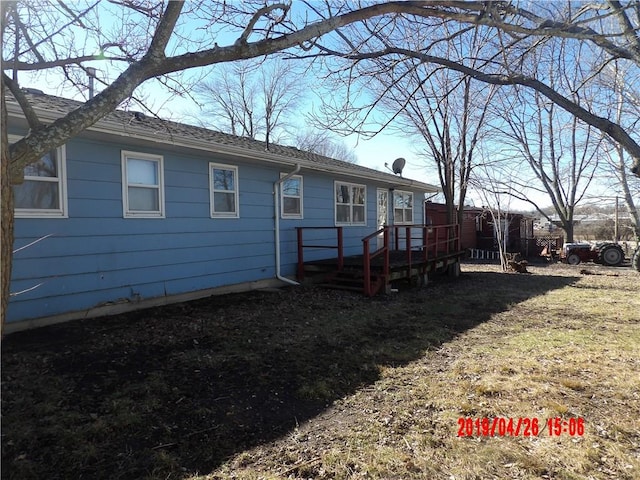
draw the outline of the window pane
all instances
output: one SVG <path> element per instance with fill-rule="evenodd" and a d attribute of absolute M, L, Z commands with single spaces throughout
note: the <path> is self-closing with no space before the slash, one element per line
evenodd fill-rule
<path fill-rule="evenodd" d="M 229 170 L 213 168 L 213 180 L 214 190 L 224 190 L 231 191 L 235 190 L 234 181 L 234 170 Z"/>
<path fill-rule="evenodd" d="M 350 222 L 350 207 L 347 205 L 337 205 L 336 212 L 336 219 L 338 223 L 346 223 Z"/>
<path fill-rule="evenodd" d="M 158 162 L 149 160 L 146 160 L 127 158 L 127 178 L 129 185 L 133 184 L 150 185 L 158 185 Z"/>
<path fill-rule="evenodd" d="M 283 183 L 283 195 L 290 196 L 300 196 L 300 179 L 292 178 Z"/>
<path fill-rule="evenodd" d="M 214 212 L 219 213 L 235 213 L 235 193 L 228 193 L 214 192 Z"/>
<path fill-rule="evenodd" d="M 300 198 L 284 197 L 283 202 L 283 210 L 284 214 L 295 215 L 300 215 Z"/>
<path fill-rule="evenodd" d="M 395 198 L 395 207 L 398 208 L 410 208 L 412 203 L 411 199 L 411 195 L 406 194 L 402 193 L 396 193 Z"/>
<path fill-rule="evenodd" d="M 53 151 L 46 154 L 38 161 L 32 164 L 28 165 L 24 168 L 24 175 L 27 176 L 50 177 L 57 178 L 57 163 L 55 155 Z"/>
<path fill-rule="evenodd" d="M 363 187 L 354 187 L 353 190 L 354 190 L 353 197 L 354 195 L 353 203 L 359 205 L 364 205 L 365 193 L 364 194 L 365 190 Z"/>
<path fill-rule="evenodd" d="M 25 180 L 22 184 L 14 186 L 14 192 L 15 208 L 22 209 L 49 209 L 60 210 L 59 199 L 58 182 L 44 181 L 35 181 Z"/>
<path fill-rule="evenodd" d="M 154 188 L 144 188 L 128 187 L 128 193 L 129 211 L 150 211 L 159 212 L 159 205 L 158 190 Z"/>
<path fill-rule="evenodd" d="M 353 209 L 353 222 L 356 223 L 364 223 L 365 221 L 365 210 L 363 206 L 354 206 Z"/>
<path fill-rule="evenodd" d="M 336 185 L 336 203 L 339 203 L 346 204 L 350 203 L 350 187 L 346 185 L 338 185 L 340 184 Z"/>
<path fill-rule="evenodd" d="M 394 220 L 396 223 L 400 223 L 404 222 L 403 211 L 402 209 L 397 208 L 395 209 L 394 210 Z"/>

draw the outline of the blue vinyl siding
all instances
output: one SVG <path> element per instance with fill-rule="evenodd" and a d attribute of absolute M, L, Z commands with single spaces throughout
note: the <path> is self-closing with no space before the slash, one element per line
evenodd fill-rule
<path fill-rule="evenodd" d="M 19 218 L 15 221 L 15 249 L 46 235 L 52 236 L 14 255 L 12 292 L 28 289 L 40 283 L 40 287 L 12 298 L 7 313 L 10 322 L 90 309 L 108 302 L 135 301 L 233 284 L 274 278 L 275 268 L 273 182 L 288 168 L 218 158 L 200 153 L 191 154 L 159 149 L 156 144 L 146 148 L 124 144 L 75 139 L 66 145 L 68 208 L 68 219 Z M 123 218 L 121 158 L 121 150 L 162 155 L 164 160 L 165 218 Z M 297 258 L 296 226 L 334 226 L 334 180 L 342 180 L 333 175 L 304 171 L 304 219 L 280 219 L 281 235 L 282 275 L 290 276 L 295 273 Z M 210 218 L 209 162 L 238 166 L 239 202 L 239 218 Z M 367 226 L 344 226 L 345 255 L 362 253 L 362 238 L 376 229 L 376 184 L 360 182 L 367 186 Z M 315 241 L 335 244 L 335 229 L 317 232 Z M 305 251 L 305 259 L 334 257 L 336 251 Z M 414 223 L 422 223 L 422 209 L 414 207 Z M 415 205 L 421 205 L 422 192 L 415 192 Z"/>

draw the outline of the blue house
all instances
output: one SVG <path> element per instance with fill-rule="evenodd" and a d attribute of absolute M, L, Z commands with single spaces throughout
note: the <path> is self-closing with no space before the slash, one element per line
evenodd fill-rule
<path fill-rule="evenodd" d="M 15 188 L 15 235 L 11 301 L 7 313 L 7 332 L 74 319 L 98 316 L 221 293 L 273 286 L 293 281 L 297 264 L 296 227 L 342 226 L 345 255 L 362 253 L 362 238 L 386 224 L 423 224 L 423 195 L 438 191 L 435 186 L 291 148 L 240 137 L 118 110 L 26 169 L 24 183 Z M 42 122 L 51 122 L 78 107 L 81 103 L 32 91 L 27 94 Z M 10 142 L 26 132 L 27 125 L 17 102 L 7 97 Z M 328 230 L 311 230 L 320 242 L 334 241 L 335 232 Z M 324 258 L 335 254 L 322 249 L 305 252 L 305 259 Z"/>

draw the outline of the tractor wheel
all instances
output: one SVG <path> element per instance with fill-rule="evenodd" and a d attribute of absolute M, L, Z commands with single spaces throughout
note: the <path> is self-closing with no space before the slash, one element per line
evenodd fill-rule
<path fill-rule="evenodd" d="M 581 263 L 581 261 L 580 256 L 576 253 L 570 253 L 567 257 L 567 263 L 571 265 L 577 265 Z"/>
<path fill-rule="evenodd" d="M 599 253 L 600 258 L 603 264 L 607 266 L 618 266 L 623 262 L 624 258 L 624 254 L 621 248 L 617 245 L 611 244 L 613 245 L 607 245 L 602 248 Z"/>

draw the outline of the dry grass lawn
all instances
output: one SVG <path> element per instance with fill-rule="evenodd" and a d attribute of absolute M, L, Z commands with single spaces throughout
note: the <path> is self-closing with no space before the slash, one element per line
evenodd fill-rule
<path fill-rule="evenodd" d="M 2 341 L 2 478 L 34 478 L 263 479 L 432 479 L 455 480 L 498 479 L 640 479 L 640 275 L 627 268 L 609 269 L 596 266 L 531 266 L 532 275 L 502 273 L 493 265 L 465 264 L 460 280 L 437 280 L 424 289 L 401 288 L 399 293 L 371 300 L 354 294 L 309 288 L 221 297 L 111 318 L 69 324 L 12 335 Z M 474 435 L 459 437 L 459 418 L 537 420 L 540 432 L 535 436 L 495 431 L 493 436 Z M 574 429 L 580 421 L 585 431 L 550 433 L 546 421 L 556 417 Z"/>
<path fill-rule="evenodd" d="M 640 276 L 632 272 L 591 266 L 585 276 L 576 267 L 530 268 L 535 276 L 579 276 L 567 285 L 517 303 L 411 363 L 394 369 L 381 366 L 380 380 L 339 401 L 326 412 L 273 443 L 242 452 L 211 475 L 193 477 L 200 479 L 247 478 L 251 479 L 334 478 L 535 479 L 640 479 Z M 458 437 L 458 419 L 495 417 L 539 419 L 540 433 L 533 437 L 503 435 Z M 479 308 L 493 297 L 507 296 L 511 287 L 508 273 L 500 284 L 482 285 L 482 272 L 498 272 L 497 266 L 465 265 L 464 272 L 479 273 L 476 297 L 463 300 Z M 584 418 L 584 435 L 549 435 L 546 418 Z M 457 295 L 432 299 L 439 309 Z"/>

